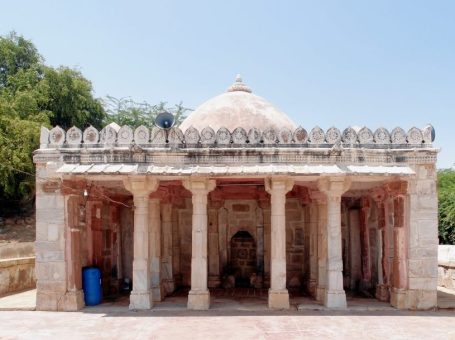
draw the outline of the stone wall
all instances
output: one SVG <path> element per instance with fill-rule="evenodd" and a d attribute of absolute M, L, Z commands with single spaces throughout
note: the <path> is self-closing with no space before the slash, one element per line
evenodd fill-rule
<path fill-rule="evenodd" d="M 451 289 L 455 289 L 455 245 L 439 245 L 438 250 L 438 286 L 445 287 Z"/>
<path fill-rule="evenodd" d="M 27 257 L 6 259 L 0 259 L 0 296 L 36 287 L 35 266 L 35 256 L 31 257 Z"/>

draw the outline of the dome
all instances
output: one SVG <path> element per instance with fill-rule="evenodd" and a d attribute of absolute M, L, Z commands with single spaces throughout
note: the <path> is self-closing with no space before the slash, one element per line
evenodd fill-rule
<path fill-rule="evenodd" d="M 189 115 L 182 123 L 179 127 L 184 131 L 192 126 L 200 131 L 208 125 L 216 131 L 223 126 L 232 132 L 236 127 L 241 127 L 248 131 L 254 127 L 263 131 L 267 128 L 272 127 L 279 129 L 286 128 L 293 130 L 297 127 L 287 115 L 276 108 L 270 103 L 264 99 L 252 93 L 251 89 L 243 83 L 241 77 L 238 75 L 234 84 L 228 88 L 227 92 L 217 96 L 205 102 Z"/>

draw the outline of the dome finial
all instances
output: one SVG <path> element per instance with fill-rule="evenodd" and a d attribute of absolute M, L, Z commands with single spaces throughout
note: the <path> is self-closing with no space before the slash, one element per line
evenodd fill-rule
<path fill-rule="evenodd" d="M 232 92 L 241 91 L 251 93 L 252 91 L 248 86 L 243 83 L 242 78 L 240 74 L 237 74 L 236 76 L 235 83 L 228 88 L 227 92 Z"/>

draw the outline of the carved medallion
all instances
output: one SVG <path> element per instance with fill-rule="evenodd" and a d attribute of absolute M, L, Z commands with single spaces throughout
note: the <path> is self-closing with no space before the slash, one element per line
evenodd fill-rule
<path fill-rule="evenodd" d="M 84 144 L 89 145 L 97 144 L 99 140 L 99 133 L 97 129 L 92 126 L 90 126 L 84 130 L 83 137 Z"/>
<path fill-rule="evenodd" d="M 334 127 L 332 127 L 328 129 L 326 133 L 326 140 L 328 144 L 335 144 L 341 140 L 341 134 L 340 130 Z"/>
<path fill-rule="evenodd" d="M 289 129 L 285 128 L 282 128 L 278 133 L 278 140 L 280 144 L 291 144 L 292 142 L 292 133 Z"/>
<path fill-rule="evenodd" d="M 293 139 L 296 144 L 304 144 L 308 142 L 308 134 L 306 130 L 302 127 L 298 127 L 294 132 L 293 135 Z"/>
<path fill-rule="evenodd" d="M 166 138 L 165 131 L 162 129 L 157 127 L 153 127 L 151 131 L 151 144 L 155 145 L 159 145 L 164 146 L 166 143 Z"/>
<path fill-rule="evenodd" d="M 421 130 L 415 127 L 412 127 L 408 132 L 407 136 L 407 140 L 409 144 L 413 144 L 417 145 L 418 144 L 422 144 L 423 140 L 423 136 Z"/>
<path fill-rule="evenodd" d="M 229 130 L 227 128 L 223 127 L 219 128 L 216 134 L 216 141 L 218 145 L 223 145 L 230 144 L 231 139 L 231 135 Z M 206 144 L 211 144 L 211 138 L 210 141 Z M 205 130 L 204 128 L 203 132 Z M 207 128 L 210 129 L 212 128 Z"/>
<path fill-rule="evenodd" d="M 387 129 L 381 127 L 376 130 L 374 134 L 374 140 L 376 144 L 390 144 L 391 140 L 390 134 L 389 133 Z"/>
<path fill-rule="evenodd" d="M 357 142 L 358 137 L 356 132 L 352 127 L 348 127 L 343 131 L 342 138 L 343 143 L 350 144 L 356 144 Z"/>
<path fill-rule="evenodd" d="M 311 130 L 309 138 L 310 138 L 310 143 L 313 144 L 323 144 L 325 141 L 325 134 L 324 132 L 321 128 L 317 126 Z"/>
<path fill-rule="evenodd" d="M 132 144 L 134 135 L 131 127 L 127 125 L 124 125 L 118 130 L 117 139 L 118 144 Z"/>
<path fill-rule="evenodd" d="M 275 144 L 276 142 L 277 137 L 275 129 L 271 127 L 267 128 L 266 128 L 263 133 L 263 140 L 264 144 Z"/>
<path fill-rule="evenodd" d="M 401 128 L 399 127 L 397 127 L 393 129 L 391 133 L 391 140 L 393 144 L 397 145 L 402 144 L 406 144 L 406 135 L 405 131 Z"/>
<path fill-rule="evenodd" d="M 168 140 L 169 144 L 174 145 L 184 144 L 183 143 L 184 139 L 183 132 L 177 127 L 173 127 L 169 130 L 168 135 Z"/>
<path fill-rule="evenodd" d="M 65 140 L 65 132 L 61 127 L 57 126 L 50 130 L 49 137 L 50 144 L 57 145 L 63 145 L 63 144 Z"/>
<path fill-rule="evenodd" d="M 148 128 L 142 125 L 138 127 L 137 127 L 134 132 L 134 140 L 136 144 L 147 144 L 149 143 L 150 133 Z M 119 141 L 121 136 L 119 132 Z"/>
<path fill-rule="evenodd" d="M 78 128 L 74 126 L 69 129 L 68 130 L 66 134 L 67 143 L 70 145 L 77 145 L 81 144 L 82 140 L 82 131 Z"/>
<path fill-rule="evenodd" d="M 192 126 L 185 131 L 184 135 L 186 144 L 196 144 L 199 142 L 200 138 L 200 136 L 198 130 Z"/>
<path fill-rule="evenodd" d="M 248 140 L 249 144 L 259 144 L 261 139 L 262 135 L 260 130 L 256 128 L 251 128 L 248 133 Z"/>
<path fill-rule="evenodd" d="M 374 140 L 374 136 L 372 132 L 369 128 L 365 127 L 364 127 L 358 132 L 358 136 L 359 142 L 361 144 L 367 145 L 365 144 L 373 144 Z"/>
<path fill-rule="evenodd" d="M 245 130 L 241 127 L 239 127 L 235 129 L 234 130 L 232 133 L 232 140 L 234 144 L 245 144 L 247 140 L 247 134 Z"/>
<path fill-rule="evenodd" d="M 215 131 L 210 127 L 206 127 L 204 128 L 203 128 L 200 134 L 200 139 L 201 143 L 205 145 L 210 145 L 215 143 L 216 137 Z"/>

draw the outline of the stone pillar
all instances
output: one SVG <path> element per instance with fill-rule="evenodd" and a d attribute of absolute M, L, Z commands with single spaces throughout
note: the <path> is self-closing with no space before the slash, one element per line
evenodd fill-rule
<path fill-rule="evenodd" d="M 74 310 L 83 306 L 76 300 L 74 305 L 66 305 L 66 300 L 67 284 L 68 280 L 67 273 L 67 254 L 65 250 L 66 242 L 66 238 L 69 237 L 65 219 L 65 197 L 62 190 L 60 178 L 55 178 L 55 170 L 48 165 L 38 163 L 36 171 L 36 236 L 35 249 L 36 253 L 35 272 L 37 284 L 36 309 L 46 311 L 69 310 Z"/>
<path fill-rule="evenodd" d="M 408 181 L 408 201 L 407 206 L 409 219 L 408 252 L 408 289 L 407 296 L 409 309 L 423 310 L 437 307 L 437 280 L 438 274 L 437 270 L 438 262 L 437 258 L 438 254 L 438 200 L 436 184 L 437 176 L 435 165 L 419 165 L 415 167 L 416 178 Z"/>
<path fill-rule="evenodd" d="M 265 181 L 266 190 L 271 196 L 271 286 L 269 290 L 268 303 L 269 308 L 274 309 L 289 309 L 289 295 L 286 286 L 286 248 L 285 211 L 286 193 L 292 189 L 293 185 L 293 181 L 288 178 L 272 178 Z"/>
<path fill-rule="evenodd" d="M 369 291 L 371 288 L 372 275 L 371 271 L 370 248 L 370 235 L 369 222 L 368 222 L 370 215 L 370 205 L 369 198 L 364 197 L 361 199 L 360 220 L 360 224 L 361 254 L 360 252 L 361 260 L 361 275 L 360 290 Z"/>
<path fill-rule="evenodd" d="M 218 225 L 219 247 L 220 267 L 223 275 L 228 263 L 228 229 L 227 231 L 228 225 L 228 212 L 226 208 L 222 207 L 218 210 Z"/>
<path fill-rule="evenodd" d="M 173 243 L 172 224 L 172 203 L 167 202 L 162 205 L 161 209 L 162 217 L 162 272 L 162 282 L 163 288 L 165 295 L 172 293 L 174 291 L 175 287 L 172 264 L 172 247 Z"/>
<path fill-rule="evenodd" d="M 81 225 L 85 225 L 85 221 L 80 221 L 81 213 L 80 215 L 79 205 L 81 197 L 80 195 L 65 195 L 66 218 L 67 222 L 66 239 L 67 276 L 67 292 L 65 298 L 64 309 L 67 311 L 76 311 L 84 307 L 84 294 L 82 288 L 82 272 L 80 255 L 81 257 L 81 234 Z"/>
<path fill-rule="evenodd" d="M 149 208 L 149 194 L 157 189 L 159 182 L 153 178 L 142 176 L 135 176 L 124 179 L 124 184 L 127 190 L 133 194 L 134 208 L 134 249 L 133 272 L 133 289 L 130 295 L 130 309 L 150 309 L 153 305 L 153 294 L 151 290 L 150 255 L 150 243 Z M 152 209 L 152 214 L 156 212 Z"/>
<path fill-rule="evenodd" d="M 257 239 L 256 250 L 256 266 L 258 271 L 257 274 L 258 279 L 257 279 L 255 284 L 255 288 L 262 288 L 263 284 L 264 268 L 264 221 L 263 210 L 259 207 L 257 207 L 255 212 L 256 214 L 256 235 Z"/>
<path fill-rule="evenodd" d="M 150 265 L 151 283 L 151 288 L 153 301 L 156 302 L 162 301 L 164 297 L 165 293 L 163 285 L 162 266 L 162 240 L 162 228 L 160 202 L 160 198 L 149 198 L 149 224 L 150 222 L 149 232 Z"/>
<path fill-rule="evenodd" d="M 349 189 L 350 182 L 343 177 L 334 177 L 320 180 L 318 183 L 319 190 L 326 194 L 327 200 L 327 254 L 326 283 L 324 301 L 325 306 L 330 308 L 343 309 L 347 308 L 346 297 L 343 287 L 343 277 L 342 273 L 343 269 L 342 252 L 341 217 L 341 195 Z"/>
<path fill-rule="evenodd" d="M 192 219 L 192 249 L 191 272 L 191 289 L 188 296 L 188 309 L 199 310 L 205 310 L 209 309 L 210 303 L 210 295 L 207 286 L 208 275 L 207 270 L 208 267 L 207 258 L 207 199 L 208 193 L 214 189 L 216 185 L 215 181 L 204 178 L 191 178 L 183 181 L 183 186 L 192 193 L 193 214 Z"/>
<path fill-rule="evenodd" d="M 262 210 L 263 232 L 263 287 L 270 287 L 270 283 L 271 253 L 270 255 L 271 247 L 271 224 L 270 199 L 269 195 L 265 192 L 260 192 L 258 199 L 258 207 Z"/>
<path fill-rule="evenodd" d="M 315 209 L 314 213 L 317 223 L 316 222 L 317 234 L 317 273 L 316 296 L 316 300 L 322 302 L 324 301 L 326 286 L 326 280 L 327 248 L 327 201 L 325 195 L 317 191 L 312 191 L 311 196 Z"/>
<path fill-rule="evenodd" d="M 388 253 L 389 249 L 388 243 L 389 243 L 387 228 L 388 230 L 388 222 L 386 217 L 388 214 L 388 208 L 386 204 L 386 194 L 385 190 L 381 188 L 378 188 L 372 191 L 372 197 L 377 206 L 378 216 L 378 248 L 379 252 L 378 261 L 378 282 L 375 295 L 378 300 L 383 301 L 389 301 L 390 297 L 389 291 L 388 262 L 389 257 Z"/>
<path fill-rule="evenodd" d="M 387 190 L 390 196 L 393 197 L 393 226 L 394 248 L 394 252 L 392 268 L 391 296 L 390 297 L 391 305 L 400 309 L 407 309 L 407 262 L 406 219 L 407 182 L 401 182 L 389 183 L 387 186 Z"/>
<path fill-rule="evenodd" d="M 308 208 L 310 247 L 309 251 L 310 261 L 310 265 L 309 280 L 308 289 L 311 296 L 316 297 L 318 276 L 318 223 L 317 206 L 315 202 L 313 202 L 308 205 L 307 210 Z"/>
<path fill-rule="evenodd" d="M 208 265 L 208 288 L 214 288 L 219 287 L 221 283 L 220 276 L 220 261 L 219 238 L 219 233 L 218 224 L 219 220 L 218 216 L 218 212 L 221 207 L 222 202 L 218 200 L 210 202 L 208 223 Z"/>

